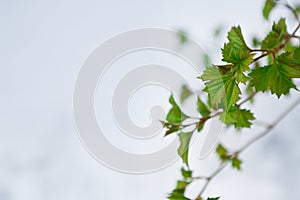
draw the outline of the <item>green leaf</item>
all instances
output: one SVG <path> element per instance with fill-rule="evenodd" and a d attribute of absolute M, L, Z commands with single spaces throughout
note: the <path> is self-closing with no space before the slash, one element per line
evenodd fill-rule
<path fill-rule="evenodd" d="M 273 10 L 276 5 L 276 2 L 273 0 L 266 0 L 265 5 L 264 3 L 263 14 L 264 17 L 267 21 L 269 18 L 270 12 Z"/>
<path fill-rule="evenodd" d="M 197 107 L 198 111 L 201 115 L 201 116 L 205 117 L 209 116 L 211 112 L 210 110 L 204 102 L 200 100 L 202 99 L 198 98 L 197 103 Z"/>
<path fill-rule="evenodd" d="M 209 198 L 206 200 L 219 200 L 220 198 L 221 197 L 217 197 L 213 198 Z"/>
<path fill-rule="evenodd" d="M 213 37 L 219 37 L 223 31 L 224 27 L 224 26 L 225 25 L 221 24 L 219 25 L 216 27 L 215 27 L 213 35 L 215 36 Z"/>
<path fill-rule="evenodd" d="M 257 37 L 253 37 L 252 40 L 252 44 L 254 47 L 258 47 L 260 45 L 260 41 Z"/>
<path fill-rule="evenodd" d="M 163 127 L 167 128 L 168 129 L 165 134 L 164 136 L 166 136 L 179 131 L 180 129 L 180 125 L 174 125 L 167 122 L 163 122 Z"/>
<path fill-rule="evenodd" d="M 230 156 L 228 154 L 228 150 L 221 144 L 219 144 L 216 149 L 216 152 L 218 156 L 222 162 L 228 161 L 230 158 Z"/>
<path fill-rule="evenodd" d="M 249 81 L 251 80 L 251 78 L 247 76 L 243 73 L 236 73 L 235 76 L 237 82 L 245 84 Z"/>
<path fill-rule="evenodd" d="M 255 87 L 257 91 L 261 91 L 264 92 L 268 90 L 270 90 L 272 94 L 276 94 L 279 99 L 281 95 L 285 95 L 288 94 L 291 88 L 296 89 L 296 85 L 292 82 L 291 77 L 293 76 L 297 76 L 298 74 L 297 70 L 295 70 L 291 67 L 286 67 L 288 66 L 279 62 L 275 62 L 274 64 L 263 67 L 258 68 L 253 70 L 250 74 L 252 78 L 251 84 Z"/>
<path fill-rule="evenodd" d="M 299 4 L 295 6 L 295 10 L 299 13 L 300 13 L 300 4 Z"/>
<path fill-rule="evenodd" d="M 183 181 L 179 180 L 178 182 L 177 180 L 177 185 L 176 187 L 168 197 L 169 200 L 191 200 L 187 198 L 184 195 L 185 190 L 188 185 L 191 182 Z"/>
<path fill-rule="evenodd" d="M 210 107 L 215 108 L 219 108 L 222 101 L 224 102 L 225 100 L 225 90 L 224 85 L 221 74 L 220 73 L 217 67 L 207 67 L 202 76 L 201 77 L 202 80 L 205 81 L 206 88 L 203 90 L 208 93 L 209 103 Z"/>
<path fill-rule="evenodd" d="M 186 99 L 190 97 L 192 95 L 192 91 L 185 85 L 182 85 L 180 99 L 181 103 L 184 103 Z"/>
<path fill-rule="evenodd" d="M 188 166 L 189 166 L 188 159 L 189 146 L 191 138 L 193 134 L 193 132 L 189 132 L 185 133 L 183 132 L 179 134 L 180 144 L 179 148 L 178 149 L 178 154 L 182 159 L 184 163 Z"/>
<path fill-rule="evenodd" d="M 242 169 L 241 168 L 242 161 L 237 157 L 233 157 L 232 160 L 232 167 L 238 170 Z"/>
<path fill-rule="evenodd" d="M 230 31 L 228 33 L 228 37 L 229 43 L 231 43 L 236 47 L 245 49 L 249 49 L 248 46 L 247 46 L 242 33 L 240 26 L 236 26 L 238 27 L 232 27 Z"/>
<path fill-rule="evenodd" d="M 224 122 L 225 124 L 232 125 L 237 129 L 246 128 L 250 128 L 252 124 L 251 121 L 255 119 L 254 115 L 251 112 L 251 111 L 245 109 L 241 109 L 238 107 L 231 107 L 231 109 L 227 112 L 223 112 L 220 116 L 220 120 Z"/>
<path fill-rule="evenodd" d="M 168 129 L 165 134 L 165 136 L 179 131 L 181 127 L 180 126 L 184 120 L 188 118 L 188 116 L 183 113 L 178 105 L 175 101 L 173 95 L 171 95 L 169 99 L 170 104 L 171 102 L 172 107 L 168 113 L 166 119 L 168 121 L 164 122 L 161 123 L 163 123 L 163 127 Z"/>
<path fill-rule="evenodd" d="M 206 199 L 209 200 L 219 200 L 221 198 L 219 197 L 210 198 L 212 197 Z M 194 200 L 205 200 L 201 197 L 198 197 Z"/>
<path fill-rule="evenodd" d="M 282 54 L 278 57 L 278 61 L 282 66 L 282 67 L 285 72 L 285 74 L 291 78 L 300 78 L 300 50 L 299 48 L 291 52 L 287 52 Z"/>
<path fill-rule="evenodd" d="M 203 56 L 203 64 L 204 66 L 208 66 L 212 64 L 212 62 L 208 54 L 206 52 Z"/>
<path fill-rule="evenodd" d="M 218 108 L 222 105 L 220 104 L 225 104 L 227 110 L 234 104 L 239 100 L 241 92 L 235 79 L 235 76 L 231 73 L 223 75 L 221 75 L 219 70 L 218 68 L 214 66 L 215 67 L 207 67 L 202 76 L 201 77 L 202 80 L 205 81 L 206 88 L 203 90 L 208 93 L 209 101 L 210 106 L 213 108 Z"/>
<path fill-rule="evenodd" d="M 187 33 L 183 30 L 178 30 L 178 34 L 181 44 L 185 44 L 187 41 Z"/>
<path fill-rule="evenodd" d="M 184 196 L 184 195 L 182 190 L 175 190 L 169 195 L 168 199 L 171 200 L 191 200 L 187 198 Z"/>
<path fill-rule="evenodd" d="M 172 107 L 167 115 L 167 121 L 173 123 L 177 124 L 181 124 L 187 117 L 181 110 L 180 108 L 175 101 L 173 95 L 171 95 L 169 99 L 169 101 L 172 105 Z"/>
<path fill-rule="evenodd" d="M 207 118 L 211 113 L 211 112 L 207 105 L 202 101 L 200 100 L 202 99 L 198 98 L 197 103 L 197 109 L 199 113 L 200 113 L 202 117 L 197 125 L 198 127 L 197 126 L 197 131 L 199 132 L 203 129 L 204 125 L 207 120 Z"/>
<path fill-rule="evenodd" d="M 182 175 L 184 178 L 185 179 L 191 179 L 192 177 L 192 171 L 188 170 L 185 170 L 183 167 L 181 170 Z"/>
<path fill-rule="evenodd" d="M 227 75 L 223 76 L 224 83 L 226 94 L 226 110 L 229 110 L 233 104 L 234 104 L 240 99 L 239 94 L 240 96 L 241 92 L 233 76 L 231 75 Z"/>
<path fill-rule="evenodd" d="M 179 180 L 178 182 L 177 180 L 177 184 L 176 189 L 185 189 L 190 182 L 184 181 Z"/>
<path fill-rule="evenodd" d="M 218 80 L 221 79 L 221 75 L 222 75 L 218 69 L 217 67 L 213 66 L 211 67 L 206 67 L 206 68 L 201 77 L 201 78 L 203 81 L 216 80 L 214 79 Z"/>
<path fill-rule="evenodd" d="M 201 118 L 200 121 L 200 123 L 198 123 L 197 131 L 200 132 L 204 127 L 205 121 L 207 121 L 203 118 Z"/>
<path fill-rule="evenodd" d="M 222 50 L 223 58 L 222 60 L 226 62 L 234 64 L 234 67 L 237 72 L 240 73 L 243 71 L 246 71 L 250 69 L 249 66 L 252 63 L 254 54 L 251 54 L 250 49 L 246 44 L 244 39 L 242 33 L 240 26 L 236 27 L 233 27 L 228 34 L 228 37 L 229 43 L 224 44 L 224 46 Z"/>
<path fill-rule="evenodd" d="M 262 49 L 271 50 L 280 45 L 281 45 L 286 38 L 288 34 L 287 29 L 286 23 L 284 18 L 281 18 L 277 24 L 275 22 L 272 27 L 272 31 L 268 34 L 262 42 Z"/>

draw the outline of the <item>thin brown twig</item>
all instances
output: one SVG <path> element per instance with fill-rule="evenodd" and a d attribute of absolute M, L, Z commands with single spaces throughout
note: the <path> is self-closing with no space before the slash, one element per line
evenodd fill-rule
<path fill-rule="evenodd" d="M 254 143 L 256 142 L 265 136 L 269 133 L 293 110 L 296 106 L 300 104 L 300 97 L 299 99 L 295 101 L 292 105 L 288 107 L 288 109 L 284 112 L 272 123 L 268 126 L 266 128 L 263 132 L 259 134 L 254 138 L 248 142 L 239 149 L 233 153 L 233 155 L 237 155 L 243 152 L 244 151 Z M 205 179 L 206 181 L 199 194 L 196 198 L 200 198 L 205 191 L 209 184 L 210 184 L 211 180 L 215 178 L 229 163 L 230 162 L 226 162 L 224 163 L 223 163 L 215 170 L 213 174 Z"/>
<path fill-rule="evenodd" d="M 238 102 L 237 106 L 240 106 L 249 101 L 257 94 L 257 92 L 253 92 L 252 94 L 247 97 L 247 98 L 243 100 L 239 103 Z"/>
<path fill-rule="evenodd" d="M 300 36 L 294 35 L 290 37 L 294 38 L 299 39 L 300 39 Z"/>
<path fill-rule="evenodd" d="M 239 153 L 243 151 L 249 147 L 251 145 L 266 135 L 287 116 L 299 103 L 300 105 L 300 98 L 294 102 L 289 108 L 279 116 L 274 122 L 267 126 L 265 131 L 264 131 L 256 137 L 249 141 L 237 151 L 235 152 Z"/>
<path fill-rule="evenodd" d="M 299 23 L 299 16 L 297 12 L 292 6 L 287 3 L 289 2 L 287 2 L 284 4 L 282 5 L 284 6 L 291 11 L 293 15 Z"/>
<path fill-rule="evenodd" d="M 261 55 L 254 59 L 253 60 L 251 63 L 252 64 L 265 57 L 271 54 L 275 55 L 275 53 L 279 51 L 287 45 L 287 43 L 292 39 L 290 38 L 297 37 L 296 34 L 297 32 L 300 28 L 300 21 L 297 26 L 293 32 L 292 34 L 288 35 L 287 36 L 286 40 L 280 45 L 272 50 L 264 51 L 266 50 L 261 50 L 262 52 L 266 52 L 261 54 Z"/>
<path fill-rule="evenodd" d="M 270 50 L 260 49 L 250 49 L 250 52 L 268 52 Z"/>
<path fill-rule="evenodd" d="M 256 62 L 261 59 L 267 56 L 272 52 L 269 51 L 265 53 L 264 53 L 258 57 L 254 59 L 253 60 L 251 63 L 251 64 Z"/>
<path fill-rule="evenodd" d="M 228 162 L 224 163 L 223 163 L 216 169 L 218 170 L 216 170 L 207 178 L 205 183 L 203 187 L 202 188 L 202 189 L 197 197 L 198 198 L 200 198 L 205 191 L 212 179 L 218 175 L 228 164 Z"/>

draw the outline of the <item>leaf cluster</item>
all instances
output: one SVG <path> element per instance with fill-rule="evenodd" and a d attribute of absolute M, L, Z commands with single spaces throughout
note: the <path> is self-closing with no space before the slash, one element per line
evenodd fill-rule
<path fill-rule="evenodd" d="M 206 96 L 197 98 L 197 110 L 199 115 L 196 117 L 191 117 L 185 114 L 177 103 L 172 95 L 169 100 L 172 107 L 168 113 L 166 119 L 163 123 L 166 130 L 165 136 L 176 133 L 180 141 L 180 145 L 178 149 L 178 153 L 188 170 L 182 169 L 182 173 L 183 179 L 178 181 L 176 187 L 169 196 L 169 200 L 188 199 L 184 195 L 185 190 L 188 185 L 193 182 L 192 172 L 189 165 L 189 149 L 194 132 L 201 132 L 207 121 L 215 117 L 219 117 L 220 121 L 226 125 L 234 128 L 238 131 L 252 126 L 255 116 L 252 110 L 245 107 L 244 103 L 253 101 L 255 96 L 259 92 L 269 92 L 279 98 L 288 95 L 292 89 L 299 91 L 293 79 L 300 78 L 300 46 L 295 44 L 294 39 L 300 40 L 300 36 L 296 34 L 300 28 L 300 22 L 293 32 L 288 31 L 286 20 L 281 18 L 271 26 L 269 31 L 262 40 L 256 37 L 252 38 L 254 49 L 247 44 L 240 26 L 235 26 L 230 29 L 227 35 L 227 40 L 221 49 L 222 53 L 222 64 L 218 64 L 207 66 L 203 73 L 198 78 L 205 83 L 204 92 Z M 222 163 L 230 163 L 233 169 L 241 170 L 242 161 L 238 158 L 240 151 L 230 152 L 223 145 L 219 144 L 216 149 L 216 153 Z M 274 0 L 266 0 L 262 12 L 264 18 L 268 20 L 274 8 L 279 6 L 278 1 Z M 193 94 L 186 86 L 183 86 L 180 100 L 182 104 Z M 291 12 L 299 22 L 298 12 L 300 14 L 300 3 L 295 7 L 284 4 Z M 195 200 L 203 200 L 201 193 Z M 209 198 L 206 200 L 218 200 L 218 198 Z M 189 120 L 195 120 L 190 123 L 184 123 Z M 193 127 L 187 131 L 188 127 Z"/>

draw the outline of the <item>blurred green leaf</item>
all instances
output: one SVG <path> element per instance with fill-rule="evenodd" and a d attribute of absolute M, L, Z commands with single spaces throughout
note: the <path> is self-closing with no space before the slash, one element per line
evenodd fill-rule
<path fill-rule="evenodd" d="M 235 125 L 233 126 L 237 129 L 246 128 L 250 128 L 251 124 L 252 125 L 251 121 L 255 119 L 254 115 L 252 114 L 250 110 L 242 109 L 241 109 L 238 107 L 232 107 L 227 111 L 229 112 L 223 112 L 220 116 L 220 120 L 226 124 L 231 125 Z"/>
<path fill-rule="evenodd" d="M 178 34 L 181 44 L 185 44 L 187 41 L 187 33 L 183 30 L 178 30 Z"/>
<path fill-rule="evenodd" d="M 220 198 L 221 197 L 217 197 L 213 198 L 209 198 L 206 200 L 219 200 Z"/>
<path fill-rule="evenodd" d="M 270 32 L 269 33 L 262 42 L 262 49 L 269 50 L 271 50 L 278 46 L 282 44 L 285 40 L 288 34 L 285 19 L 283 18 L 281 18 L 278 23 L 274 23 L 272 27 L 272 31 Z"/>
<path fill-rule="evenodd" d="M 295 10 L 299 13 L 300 13 L 300 4 L 299 4 L 295 6 Z"/>
<path fill-rule="evenodd" d="M 269 18 L 270 13 L 275 7 L 276 6 L 276 2 L 273 0 L 266 0 L 263 8 L 263 15 L 266 20 L 270 19 Z"/>
<path fill-rule="evenodd" d="M 179 180 L 178 182 L 177 180 L 177 185 L 176 187 L 168 197 L 169 200 L 191 200 L 187 198 L 184 195 L 185 190 L 188 185 L 190 182 L 183 181 Z"/>
<path fill-rule="evenodd" d="M 286 75 L 291 78 L 300 78 L 300 48 L 296 48 L 293 52 L 286 52 L 280 55 L 277 60 L 282 66 L 283 70 L 284 70 Z"/>
<path fill-rule="evenodd" d="M 197 100 L 197 107 L 198 111 L 201 115 L 201 116 L 205 117 L 209 116 L 211 112 L 207 105 L 199 98 Z"/>
<path fill-rule="evenodd" d="M 192 174 L 193 172 L 189 170 L 185 170 L 183 167 L 181 170 L 182 175 L 184 178 L 185 179 L 191 179 L 192 178 Z"/>
<path fill-rule="evenodd" d="M 209 66 L 213 63 L 212 62 L 208 54 L 206 52 L 203 56 L 203 62 L 204 66 Z"/>
<path fill-rule="evenodd" d="M 217 26 L 214 30 L 214 37 L 219 37 L 221 34 L 224 28 L 223 24 L 221 24 Z"/>
<path fill-rule="evenodd" d="M 177 124 L 181 124 L 186 118 L 187 120 L 187 116 L 182 112 L 180 108 L 175 101 L 173 95 L 171 95 L 169 99 L 169 101 L 172 106 L 172 107 L 167 115 L 166 121 L 170 122 Z"/>
<path fill-rule="evenodd" d="M 167 136 L 171 134 L 179 131 L 180 129 L 180 125 L 176 125 L 166 122 L 161 122 L 163 123 L 163 127 L 167 128 L 168 129 L 165 134 L 164 136 Z"/>
<path fill-rule="evenodd" d="M 257 37 L 253 37 L 252 39 L 252 43 L 253 47 L 259 47 L 260 45 L 260 41 Z"/>
<path fill-rule="evenodd" d="M 237 157 L 233 157 L 232 160 L 232 167 L 238 170 L 242 169 L 241 168 L 242 161 L 238 158 Z"/>
<path fill-rule="evenodd" d="M 230 158 L 230 156 L 228 154 L 228 150 L 221 144 L 219 144 L 216 149 L 216 152 L 221 161 L 224 162 L 228 161 Z"/>
<path fill-rule="evenodd" d="M 190 97 L 193 93 L 192 92 L 188 87 L 187 85 L 182 85 L 180 99 L 181 103 L 184 103 L 186 99 Z"/>
<path fill-rule="evenodd" d="M 184 163 L 188 166 L 189 166 L 188 159 L 189 147 L 191 138 L 193 134 L 193 132 L 186 132 L 188 133 L 183 132 L 179 134 L 180 144 L 179 148 L 178 149 L 178 154 L 182 159 Z"/>

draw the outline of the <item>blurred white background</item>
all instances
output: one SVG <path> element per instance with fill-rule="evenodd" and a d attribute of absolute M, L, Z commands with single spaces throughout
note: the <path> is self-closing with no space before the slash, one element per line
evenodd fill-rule
<path fill-rule="evenodd" d="M 1 68 L 0 79 L 1 96 L 0 101 L 0 200 L 98 200 L 102 199 L 113 200 L 162 200 L 171 191 L 180 175 L 181 161 L 157 173 L 142 175 L 132 175 L 119 173 L 103 166 L 93 159 L 82 146 L 76 132 L 72 112 L 72 96 L 75 80 L 82 64 L 87 57 L 98 45 L 118 33 L 144 27 L 183 28 L 208 51 L 214 61 L 218 62 L 221 47 L 226 37 L 225 31 L 217 41 L 213 36 L 213 29 L 221 24 L 226 32 L 233 25 L 241 25 L 246 38 L 257 32 L 263 35 L 271 24 L 262 20 L 261 9 L 264 2 L 260 0 L 250 1 L 240 1 L 232 0 L 222 1 L 212 0 L 208 1 L 196 0 L 187 1 L 173 0 L 161 1 L 157 0 L 147 1 L 78 1 L 74 0 L 48 1 L 21 1 L 14 0 L 10 1 L 0 0 L 0 23 L 1 27 L 0 38 L 0 64 Z M 300 108 L 296 108 L 271 134 L 241 156 L 244 161 L 242 173 L 228 169 L 213 181 L 205 195 L 221 196 L 225 200 L 275 199 L 300 199 L 300 171 L 298 165 L 300 161 L 300 149 L 298 142 Z M 274 97 L 259 96 L 255 104 L 258 117 L 270 121 L 300 95 L 294 91 L 291 97 L 279 101 Z M 217 162 L 214 157 L 201 161 L 197 159 L 198 147 L 195 143 L 192 148 L 196 159 L 191 163 L 200 175 L 216 167 Z M 256 130 L 237 135 L 229 130 L 223 136 L 223 140 L 238 146 Z M 189 187 L 188 196 L 194 197 L 202 184 Z M 286 14 L 285 10 L 276 11 L 281 14 Z M 274 12 L 272 19 L 278 18 Z"/>

